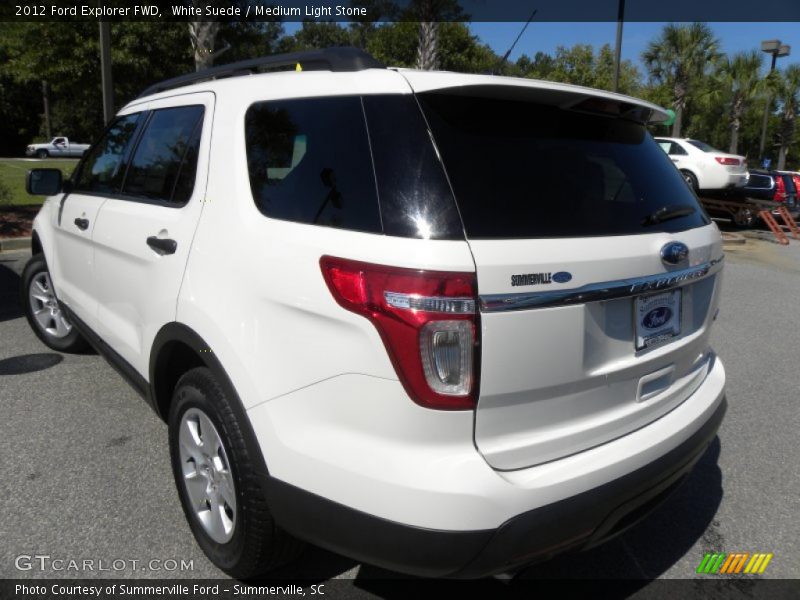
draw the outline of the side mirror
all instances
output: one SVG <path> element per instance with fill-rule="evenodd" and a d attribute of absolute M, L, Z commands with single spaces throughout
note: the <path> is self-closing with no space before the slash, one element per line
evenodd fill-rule
<path fill-rule="evenodd" d="M 51 196 L 63 191 L 64 183 L 61 169 L 40 168 L 28 170 L 26 181 L 26 190 L 28 194 Z"/>

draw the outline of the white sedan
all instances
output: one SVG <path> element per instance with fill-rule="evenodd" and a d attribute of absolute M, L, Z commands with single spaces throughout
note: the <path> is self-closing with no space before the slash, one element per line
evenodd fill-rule
<path fill-rule="evenodd" d="M 749 178 L 745 156 L 729 154 L 718 150 L 703 142 L 688 138 L 675 138 L 657 137 L 655 139 L 681 172 L 689 185 L 696 191 L 702 189 L 721 189 L 744 186 Z"/>

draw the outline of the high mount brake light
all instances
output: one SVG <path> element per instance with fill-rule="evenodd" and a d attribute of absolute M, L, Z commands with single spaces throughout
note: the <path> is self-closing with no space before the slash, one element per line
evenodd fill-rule
<path fill-rule="evenodd" d="M 468 410 L 476 408 L 478 375 L 479 314 L 477 310 L 477 289 L 475 273 L 425 271 L 379 265 L 328 256 L 320 258 L 321 269 L 327 285 L 337 303 L 346 309 L 370 320 L 379 332 L 398 376 L 410 397 L 422 407 L 444 410 Z"/>

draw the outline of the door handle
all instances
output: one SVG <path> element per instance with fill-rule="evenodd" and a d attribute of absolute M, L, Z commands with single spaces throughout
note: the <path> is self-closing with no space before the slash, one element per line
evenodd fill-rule
<path fill-rule="evenodd" d="M 84 231 L 89 228 L 89 220 L 84 218 L 75 218 L 74 220 L 74 224 L 80 229 Z"/>
<path fill-rule="evenodd" d="M 174 254 L 177 248 L 177 243 L 175 240 L 167 238 L 159 238 L 155 236 L 149 236 L 146 241 L 148 246 L 155 250 L 159 255 Z"/>

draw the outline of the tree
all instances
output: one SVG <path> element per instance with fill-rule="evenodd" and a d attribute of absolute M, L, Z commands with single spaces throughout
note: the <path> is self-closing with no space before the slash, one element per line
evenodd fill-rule
<path fill-rule="evenodd" d="M 756 98 L 762 94 L 765 88 L 765 80 L 759 75 L 763 61 L 761 55 L 757 50 L 737 53 L 733 56 L 724 57 L 720 62 L 715 77 L 715 89 L 719 92 L 713 96 L 718 99 L 720 93 L 729 97 L 729 119 L 730 137 L 729 152 L 737 155 L 738 147 L 739 132 L 742 126 L 742 118 L 748 105 Z"/>
<path fill-rule="evenodd" d="M 354 16 L 349 27 L 353 45 L 362 49 L 366 48 L 370 37 L 374 34 L 377 28 L 376 23 L 380 21 L 392 21 L 400 14 L 400 10 L 397 5 L 390 0 L 351 0 L 350 5 L 355 8 L 362 8 L 366 9 L 366 16 Z"/>
<path fill-rule="evenodd" d="M 457 0 L 411 0 L 409 7 L 404 16 L 406 20 L 418 22 L 418 34 L 416 62 L 415 66 L 420 69 L 431 70 L 440 68 L 439 52 L 440 36 L 440 27 L 443 22 L 450 22 L 459 19 L 466 20 L 467 16 L 463 12 Z"/>
<path fill-rule="evenodd" d="M 335 22 L 304 20 L 300 29 L 292 35 L 282 38 L 277 45 L 280 52 L 291 52 L 330 47 L 347 46 L 352 45 L 352 38 L 349 30 Z"/>
<path fill-rule="evenodd" d="M 100 82 L 98 28 L 96 22 L 50 22 L 44 23 L 20 22 L 4 24 L 0 44 L 0 54 L 7 57 L 0 68 L 0 72 L 14 86 L 20 89 L 41 90 L 41 82 L 46 81 L 50 90 L 53 135 L 65 135 L 80 141 L 93 140 L 104 127 Z M 112 66 L 114 74 L 114 96 L 117 108 L 125 104 L 154 82 L 181 74 L 192 68 L 191 51 L 185 31 L 185 25 L 180 23 L 129 22 L 111 23 Z M 38 113 L 37 133 L 43 134 L 41 114 L 41 92 L 28 99 Z M 153 60 L 152 56 L 166 56 L 171 60 Z"/>
<path fill-rule="evenodd" d="M 672 89 L 672 103 L 676 116 L 672 131 L 673 137 L 679 137 L 683 124 L 683 115 L 690 93 L 699 80 L 703 78 L 709 69 L 720 57 L 719 42 L 708 25 L 701 23 L 693 23 L 689 25 L 667 24 L 657 39 L 651 42 L 641 56 L 654 82 L 659 83 L 667 83 Z"/>
<path fill-rule="evenodd" d="M 779 151 L 777 166 L 778 171 L 784 169 L 789 148 L 794 143 L 795 123 L 800 102 L 800 64 L 791 64 L 783 72 L 777 71 L 773 72 L 769 79 L 773 94 L 780 104 Z"/>
<path fill-rule="evenodd" d="M 440 23 L 438 47 L 439 68 L 459 72 L 478 73 L 490 71 L 499 62 L 499 57 L 487 46 L 471 33 L 465 24 L 456 22 Z M 414 67 L 417 59 L 418 25 L 414 22 L 397 22 L 380 25 L 369 38 L 367 44 L 367 51 L 389 66 Z"/>
<path fill-rule="evenodd" d="M 553 56 L 538 51 L 532 60 L 524 54 L 518 59 L 511 74 L 522 76 L 561 82 L 608 90 L 613 89 L 614 55 L 610 46 L 606 43 L 596 52 L 591 45 L 577 44 L 569 48 L 560 45 Z M 622 93 L 637 94 L 641 88 L 641 77 L 638 70 L 631 61 L 625 60 L 621 62 L 619 88 Z"/>

